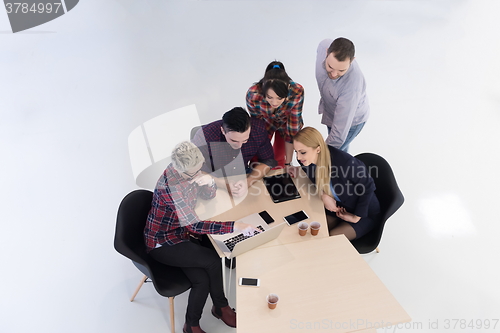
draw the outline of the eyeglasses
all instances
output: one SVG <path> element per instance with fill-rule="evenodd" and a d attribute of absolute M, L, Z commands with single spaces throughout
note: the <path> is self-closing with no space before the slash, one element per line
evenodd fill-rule
<path fill-rule="evenodd" d="M 192 174 L 189 174 L 188 172 L 184 172 L 182 173 L 188 176 L 190 180 L 194 178 L 201 170 L 200 168 L 199 170 Z"/>

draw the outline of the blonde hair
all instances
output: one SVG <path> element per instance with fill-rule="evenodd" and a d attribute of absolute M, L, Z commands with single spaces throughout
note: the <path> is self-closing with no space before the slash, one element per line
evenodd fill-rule
<path fill-rule="evenodd" d="M 316 164 L 316 188 L 321 195 L 321 191 L 329 196 L 333 197 L 330 187 L 331 177 L 331 163 L 330 152 L 320 132 L 316 129 L 312 127 L 303 127 L 292 139 L 301 143 L 308 147 L 315 149 L 319 146 L 320 150 Z"/>
<path fill-rule="evenodd" d="M 179 171 L 184 172 L 197 166 L 205 161 L 205 159 L 197 146 L 191 142 L 187 141 L 183 141 L 176 145 L 173 150 L 171 155 L 172 163 L 175 169 Z"/>

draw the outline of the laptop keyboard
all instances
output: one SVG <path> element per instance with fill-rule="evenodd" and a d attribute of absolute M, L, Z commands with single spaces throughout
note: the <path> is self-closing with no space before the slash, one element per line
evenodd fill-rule
<path fill-rule="evenodd" d="M 243 233 L 241 233 L 235 236 L 224 241 L 224 243 L 228 248 L 232 252 L 236 244 L 244 240 L 254 236 L 260 232 L 254 231 L 254 235 L 250 236 L 244 236 Z M 266 230 L 261 226 L 260 225 L 255 228 L 263 232 Z"/>

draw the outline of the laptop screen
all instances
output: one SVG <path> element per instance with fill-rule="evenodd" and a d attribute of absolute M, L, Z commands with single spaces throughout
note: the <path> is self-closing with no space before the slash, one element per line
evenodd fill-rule
<path fill-rule="evenodd" d="M 264 183 L 268 191 L 272 198 L 274 203 L 300 198 L 300 195 L 291 177 L 287 172 L 282 174 L 263 178 Z"/>

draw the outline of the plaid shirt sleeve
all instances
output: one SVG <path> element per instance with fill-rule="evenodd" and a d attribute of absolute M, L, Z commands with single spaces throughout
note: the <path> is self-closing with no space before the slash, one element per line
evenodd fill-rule
<path fill-rule="evenodd" d="M 257 117 L 261 116 L 261 109 L 260 105 L 263 98 L 263 97 L 259 92 L 258 85 L 256 84 L 249 88 L 247 92 L 246 99 L 247 108 L 251 116 Z"/>
<path fill-rule="evenodd" d="M 289 109 L 289 114 L 287 124 L 287 131 L 284 136 L 285 141 L 292 142 L 292 137 L 298 133 L 303 126 L 302 111 L 304 100 L 304 90 L 302 86 L 298 83 L 292 82 L 290 88 L 290 95 L 287 102 L 287 112 Z"/>
<path fill-rule="evenodd" d="M 201 222 L 194 209 L 196 203 L 188 195 L 186 199 L 183 196 L 182 191 L 178 190 L 176 185 L 171 188 L 171 195 L 167 198 L 170 200 L 169 204 L 174 207 L 181 226 L 186 228 L 193 233 L 202 234 L 216 234 L 232 232 L 233 228 L 234 222 L 224 222 L 202 221 Z"/>
<path fill-rule="evenodd" d="M 192 138 L 191 142 L 193 143 L 199 148 L 203 155 L 205 160 L 202 166 L 201 170 L 207 173 L 210 173 L 214 171 L 214 167 L 212 163 L 212 161 L 210 157 L 211 155 L 210 148 L 207 143 L 207 140 L 205 136 L 205 131 L 202 126 L 196 133 L 194 137 Z"/>
<path fill-rule="evenodd" d="M 264 121 L 256 118 L 252 118 L 252 127 L 251 131 L 252 143 L 258 145 L 258 149 L 256 154 L 258 161 L 267 165 L 273 168 L 278 164 L 274 158 L 274 152 L 267 133 Z"/>
<path fill-rule="evenodd" d="M 273 133 L 278 130 L 280 126 L 275 123 L 275 116 L 268 102 L 266 101 L 264 96 L 261 92 L 258 83 L 248 89 L 246 98 L 246 102 L 248 110 L 251 116 L 263 120 L 265 123 L 267 132 L 272 136 Z"/>
<path fill-rule="evenodd" d="M 205 200 L 209 200 L 214 198 L 216 195 L 217 186 L 215 182 L 215 181 L 210 185 L 202 186 L 198 186 L 199 191 L 198 193 L 199 197 Z"/>
<path fill-rule="evenodd" d="M 149 252 L 158 245 L 174 245 L 189 239 L 188 232 L 200 234 L 211 233 L 228 233 L 233 232 L 234 222 L 223 222 L 201 221 L 194 210 L 196 203 L 196 199 L 198 195 L 209 198 L 215 196 L 216 186 L 199 186 L 185 182 L 179 183 L 175 178 L 169 179 L 173 177 L 169 166 L 158 182 L 153 196 L 152 207 L 148 215 L 146 226 L 144 231 L 145 237 L 145 241 Z M 172 184 L 167 184 L 170 179 Z"/>
<path fill-rule="evenodd" d="M 303 126 L 302 111 L 304 100 L 304 90 L 301 85 L 292 81 L 290 84 L 289 94 L 285 102 L 273 112 L 269 104 L 265 99 L 260 90 L 257 84 L 249 88 L 246 98 L 247 108 L 252 116 L 261 119 L 265 121 L 267 132 L 272 133 L 278 130 L 287 142 L 292 142 L 292 138 Z"/>

